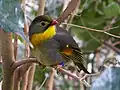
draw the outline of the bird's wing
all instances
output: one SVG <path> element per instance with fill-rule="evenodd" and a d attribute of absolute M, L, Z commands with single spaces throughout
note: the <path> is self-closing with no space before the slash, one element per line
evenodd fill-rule
<path fill-rule="evenodd" d="M 64 29 L 60 27 L 56 27 L 57 30 L 55 31 L 57 32 L 54 38 L 58 41 L 59 41 L 59 42 L 61 45 L 61 47 L 65 47 L 63 46 L 68 44 L 76 48 L 78 48 L 78 46 L 74 39 L 73 38 L 70 34 L 70 33 L 65 30 Z"/>
<path fill-rule="evenodd" d="M 78 69 L 80 70 L 83 70 L 84 72 L 89 73 L 85 68 L 83 64 L 83 60 L 84 60 L 82 56 L 82 53 L 77 44 L 73 38 L 69 33 L 68 31 L 67 33 L 67 31 L 60 27 L 56 27 L 57 31 L 56 35 L 55 35 L 54 39 L 60 43 L 60 52 L 62 56 L 66 59 L 70 60 L 70 59 L 74 61 L 72 62 L 74 62 L 77 67 L 78 65 Z"/>
<path fill-rule="evenodd" d="M 82 53 L 81 53 L 81 51 L 78 46 L 77 43 L 75 41 L 72 36 L 69 34 L 70 33 L 65 30 L 63 28 L 59 27 L 56 28 L 57 30 L 56 31 L 57 31 L 56 35 L 54 36 L 54 38 L 57 42 L 59 42 L 60 45 L 60 50 L 62 53 L 65 54 L 65 55 L 70 56 L 71 54 L 74 54 L 75 56 L 78 55 L 78 56 L 81 56 Z M 82 59 L 79 57 L 80 60 Z M 71 58 L 72 58 L 72 57 Z M 76 58 L 77 59 L 77 58 Z M 77 61 L 78 61 L 78 60 Z"/>

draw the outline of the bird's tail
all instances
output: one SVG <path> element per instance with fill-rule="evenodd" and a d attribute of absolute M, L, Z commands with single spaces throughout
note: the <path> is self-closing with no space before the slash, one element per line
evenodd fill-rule
<path fill-rule="evenodd" d="M 83 59 L 81 50 L 79 48 L 75 48 L 73 49 L 74 53 L 74 58 L 72 59 L 75 64 L 78 68 L 78 72 L 79 71 L 83 70 L 85 73 L 90 74 L 84 66 L 83 63 L 84 59 Z"/>
<path fill-rule="evenodd" d="M 78 71 L 79 71 L 83 70 L 85 73 L 90 74 L 84 66 L 83 64 L 79 63 L 75 63 L 76 66 L 78 66 Z"/>

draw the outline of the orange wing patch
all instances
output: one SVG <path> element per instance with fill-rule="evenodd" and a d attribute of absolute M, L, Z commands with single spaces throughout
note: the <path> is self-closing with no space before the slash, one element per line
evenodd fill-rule
<path fill-rule="evenodd" d="M 71 48 L 65 48 L 65 50 L 64 48 L 62 52 L 67 55 L 72 55 L 73 52 Z"/>

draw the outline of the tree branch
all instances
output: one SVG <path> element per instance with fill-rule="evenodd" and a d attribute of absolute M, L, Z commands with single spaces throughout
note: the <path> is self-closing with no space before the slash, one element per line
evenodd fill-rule
<path fill-rule="evenodd" d="M 12 71 L 14 72 L 15 69 L 20 66 L 28 63 L 36 63 L 40 64 L 41 63 L 37 61 L 36 58 L 28 58 L 20 60 L 14 62 L 12 66 Z"/>
<path fill-rule="evenodd" d="M 115 35 L 108 32 L 107 31 L 109 30 L 116 29 L 114 28 L 119 28 L 120 26 L 115 27 L 111 28 L 110 28 L 106 31 L 103 30 L 101 30 L 90 28 L 86 27 L 73 24 L 63 23 L 61 24 L 66 24 L 71 26 L 80 28 L 85 29 L 91 31 L 103 33 L 110 36 L 117 38 L 120 38 L 120 36 Z"/>
<path fill-rule="evenodd" d="M 21 72 L 22 82 L 23 80 L 22 86 L 22 90 L 27 90 L 28 84 L 28 79 L 29 81 L 28 77 L 30 69 L 32 64 L 30 62 L 29 64 L 23 65 L 20 70 Z"/>
<path fill-rule="evenodd" d="M 81 78 L 76 75 L 75 75 L 68 71 L 62 68 L 60 67 L 62 66 L 59 66 L 57 67 L 59 71 L 66 74 L 79 81 L 82 83 L 84 83 L 87 87 L 91 87 L 92 86 L 88 83 L 87 82 L 86 80 L 81 80 Z"/>
<path fill-rule="evenodd" d="M 91 74 L 87 74 L 83 76 L 80 80 L 82 81 L 86 79 L 87 77 L 91 77 L 100 75 L 100 72 L 96 72 L 98 73 Z"/>
<path fill-rule="evenodd" d="M 111 45 L 115 46 L 119 44 L 120 46 L 120 41 L 118 41 L 114 43 Z"/>
<path fill-rule="evenodd" d="M 47 0 L 39 0 L 39 7 L 37 15 L 40 16 L 38 15 L 43 15 L 44 14 L 45 2 Z"/>
<path fill-rule="evenodd" d="M 103 43 L 114 51 L 120 55 L 120 49 L 117 48 L 110 44 L 105 41 Z"/>
<path fill-rule="evenodd" d="M 10 68 L 11 65 L 14 61 L 14 57 L 12 43 L 12 35 L 13 34 L 9 33 L 4 32 L 1 28 L 0 33 L 0 40 L 1 46 L 0 44 L 1 49 L 2 53 L 1 51 L 2 59 L 2 64 L 3 68 L 2 66 L 3 72 L 3 85 L 2 90 L 13 90 L 13 73 L 11 71 L 11 66 Z"/>
<path fill-rule="evenodd" d="M 47 86 L 47 90 L 53 90 L 54 78 L 54 76 L 56 71 L 53 67 L 50 74 L 50 77 L 48 78 L 46 86 Z"/>
<path fill-rule="evenodd" d="M 37 64 L 33 63 L 30 68 L 29 70 L 28 77 L 28 85 L 26 86 L 28 86 L 26 90 L 32 90 L 33 81 L 34 79 L 34 75 L 36 67 L 36 65 Z"/>
<path fill-rule="evenodd" d="M 20 90 L 20 79 L 19 74 L 20 76 L 20 72 L 19 68 L 17 68 L 14 73 L 14 89 L 12 90 Z"/>
<path fill-rule="evenodd" d="M 64 11 L 59 17 L 58 20 L 57 18 L 58 24 L 57 23 L 58 27 L 65 19 L 67 19 L 68 16 L 72 14 L 70 13 L 74 13 L 73 12 L 76 8 L 77 4 L 80 3 L 80 0 L 71 0 L 68 5 L 66 9 Z"/>
<path fill-rule="evenodd" d="M 25 72 L 25 74 L 22 79 L 23 83 L 22 84 L 22 89 L 20 90 L 27 90 L 28 80 L 28 78 L 29 70 Z"/>

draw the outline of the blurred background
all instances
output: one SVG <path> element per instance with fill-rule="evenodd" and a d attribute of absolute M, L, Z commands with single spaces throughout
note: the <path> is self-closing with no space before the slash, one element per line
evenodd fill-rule
<path fill-rule="evenodd" d="M 120 85 L 119 87 L 120 79 L 120 28 L 120 0 L 80 0 L 80 5 L 76 9 L 76 10 L 65 22 L 61 24 L 61 27 L 65 28 L 72 35 L 79 46 L 82 50 L 84 59 L 85 59 L 85 66 L 87 67 L 88 71 L 96 74 L 86 77 L 85 80 L 92 86 L 90 87 L 84 86 L 86 85 L 65 74 L 61 73 L 55 74 L 54 79 L 54 86 L 53 84 L 54 89 L 52 90 L 120 90 Z M 59 17 L 68 4 L 70 0 L 45 0 L 45 14 L 49 15 L 53 18 L 55 18 Z M 39 7 L 39 1 L 41 0 L 24 0 L 24 2 L 19 0 L 24 13 L 21 13 L 17 15 L 20 16 L 24 16 L 25 15 L 29 25 L 31 22 L 37 15 Z M 36 69 L 34 77 L 33 88 L 32 90 L 39 90 L 40 87 L 42 83 L 46 77 L 50 78 L 49 70 L 46 69 L 42 70 L 41 67 L 37 66 L 36 65 Z M 17 59 L 25 58 L 24 57 L 25 48 L 24 40 L 20 37 L 18 37 L 18 48 Z M 86 74 L 82 72 L 78 73 L 75 68 L 73 64 L 70 64 L 69 66 L 65 68 L 74 74 L 79 76 L 82 77 Z M 24 18 L 25 17 L 21 17 L 19 21 L 19 26 L 24 28 L 24 23 L 22 22 Z M 46 82 L 41 89 L 42 90 L 46 90 L 47 84 L 47 80 Z M 2 71 L 0 68 L 1 79 L 2 81 Z M 0 15 L 5 13 L 7 12 L 0 12 Z M 5 0 L 0 0 L 0 4 L 1 3 Z M 15 28 L 14 24 L 11 28 Z M 17 21 L 18 23 L 18 20 L 14 20 Z M 13 1 L 15 0 L 10 0 Z M 4 6 L 7 7 L 9 6 Z M 5 9 L 4 7 L 3 10 Z M 15 13 L 17 12 L 12 12 Z M 13 19 L 15 18 L 10 18 Z M 10 22 L 5 22 L 8 23 Z M 14 35 L 13 38 L 14 40 Z"/>

